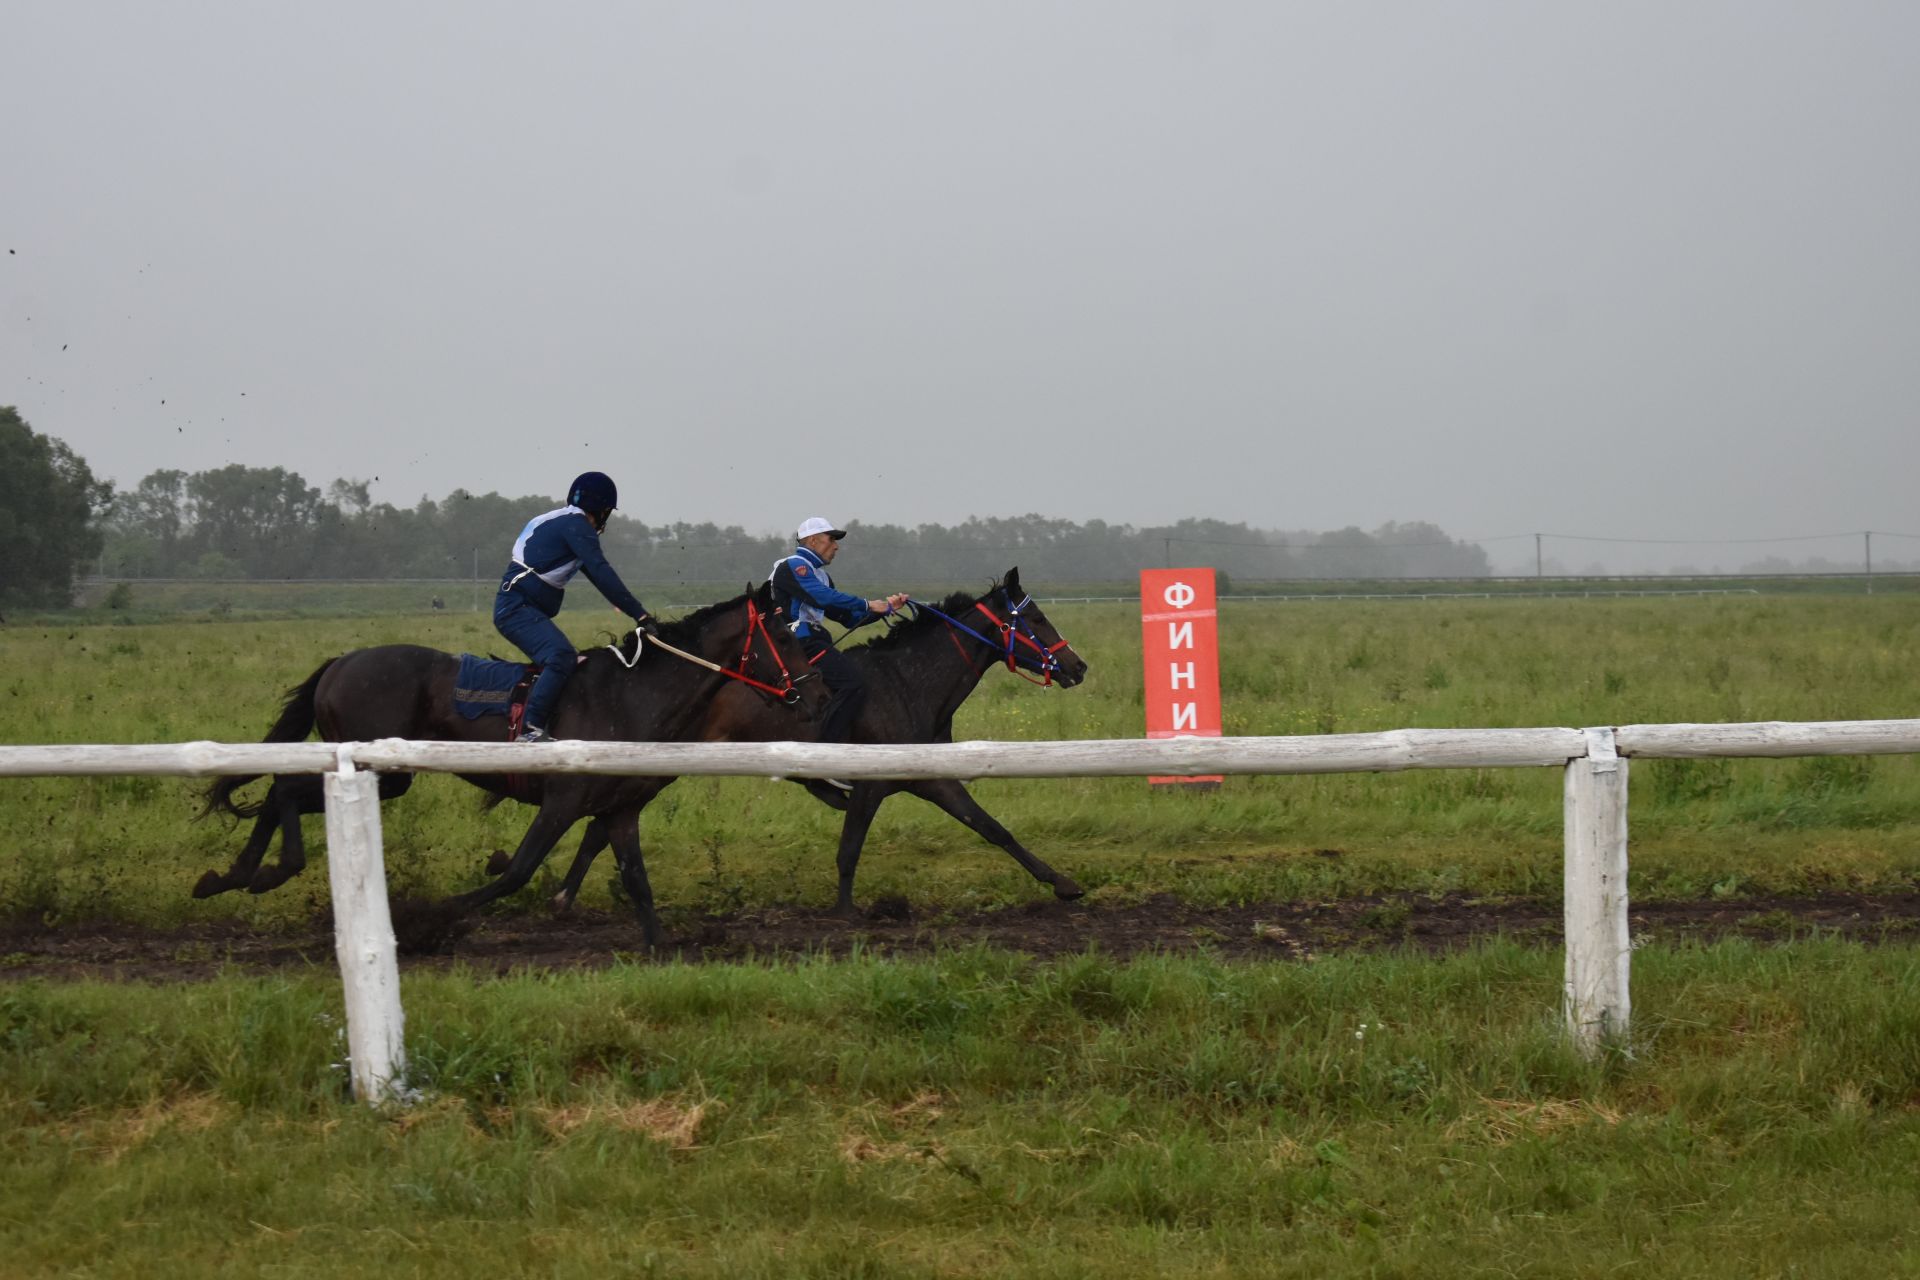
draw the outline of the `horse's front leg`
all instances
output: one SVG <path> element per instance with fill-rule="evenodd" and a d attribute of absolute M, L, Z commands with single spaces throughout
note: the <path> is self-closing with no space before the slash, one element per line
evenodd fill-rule
<path fill-rule="evenodd" d="M 635 807 L 616 814 L 605 820 L 605 827 L 612 844 L 622 883 L 634 904 L 645 944 L 652 950 L 664 945 L 665 936 L 656 913 L 653 894 L 645 868 L 638 832 L 639 809 Z"/>
<path fill-rule="evenodd" d="M 559 840 L 581 815 L 571 805 L 548 805 L 539 810 L 504 872 L 497 879 L 447 900 L 447 906 L 461 912 L 479 907 L 515 892 L 525 886 Z"/>
<path fill-rule="evenodd" d="M 433 903 L 395 902 L 393 923 L 403 951 L 416 952 L 433 950 L 452 937 L 461 918 L 471 911 L 523 888 L 565 832 L 581 817 L 578 795 L 564 802 L 551 799 L 539 809 L 511 859 L 497 878 L 470 891 Z"/>
<path fill-rule="evenodd" d="M 550 902 L 556 913 L 565 913 L 576 902 L 592 863 L 600 852 L 609 846 L 610 836 L 607 818 L 596 817 L 590 823 L 578 851 L 563 880 L 562 886 Z M 676 779 L 670 778 L 634 779 L 637 795 L 634 806 L 635 818 L 663 790 Z"/>
<path fill-rule="evenodd" d="M 890 794 L 897 784 L 887 783 L 856 782 L 848 799 L 837 856 L 839 879 L 837 897 L 831 914 L 843 919 L 856 920 L 861 917 L 853 898 L 853 884 L 864 842 L 881 802 Z"/>
<path fill-rule="evenodd" d="M 1003 849 L 1036 879 L 1051 886 L 1057 899 L 1072 900 L 1083 896 L 1085 891 L 1071 877 L 1056 871 L 1029 851 L 1001 824 L 983 809 L 960 782 L 952 780 L 924 780 L 902 784 L 905 789 L 937 806 L 992 843 Z"/>
<path fill-rule="evenodd" d="M 607 819 L 596 817 L 589 823 L 573 861 L 566 874 L 561 889 L 551 898 L 551 906 L 556 913 L 566 913 L 576 901 L 590 867 L 599 853 L 609 846 L 610 838 Z"/>

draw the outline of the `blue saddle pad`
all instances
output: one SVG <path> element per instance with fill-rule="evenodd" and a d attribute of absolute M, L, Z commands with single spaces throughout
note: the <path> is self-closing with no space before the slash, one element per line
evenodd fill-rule
<path fill-rule="evenodd" d="M 462 653 L 453 696 L 454 709 L 466 718 L 474 719 L 484 715 L 508 715 L 513 691 L 529 669 L 525 663 L 483 658 Z"/>

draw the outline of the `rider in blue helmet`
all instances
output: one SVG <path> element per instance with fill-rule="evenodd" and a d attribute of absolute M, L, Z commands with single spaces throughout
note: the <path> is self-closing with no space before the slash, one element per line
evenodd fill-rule
<path fill-rule="evenodd" d="M 614 480 L 597 471 L 584 473 L 572 482 L 565 505 L 534 518 L 521 530 L 495 600 L 494 623 L 502 635 L 544 668 L 528 694 L 520 742 L 551 741 L 547 728 L 552 711 L 575 665 L 576 650 L 553 619 L 561 607 L 566 586 L 576 572 L 584 572 L 591 583 L 641 630 L 652 635 L 656 626 L 642 603 L 628 590 L 600 550 L 599 535 L 619 500 Z"/>

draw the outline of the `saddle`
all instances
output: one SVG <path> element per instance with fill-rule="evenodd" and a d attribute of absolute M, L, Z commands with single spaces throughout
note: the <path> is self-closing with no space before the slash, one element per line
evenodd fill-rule
<path fill-rule="evenodd" d="M 524 717 L 525 703 L 533 683 L 544 669 L 542 665 L 462 654 L 452 696 L 454 709 L 468 720 L 490 715 L 507 716 L 507 737 L 510 742 L 518 738 Z"/>
<path fill-rule="evenodd" d="M 524 718 L 526 700 L 533 684 L 544 667 L 540 665 L 462 654 L 452 697 L 454 709 L 469 720 L 485 716 L 506 716 L 506 742 L 518 740 Z M 524 774 L 510 773 L 501 775 L 502 789 L 509 798 L 527 803 L 539 803 L 540 779 Z"/>
<path fill-rule="evenodd" d="M 517 736 L 526 698 L 534 681 L 542 669 L 539 665 L 462 654 L 452 696 L 454 709 L 469 720 L 489 715 L 504 715 L 508 717 L 509 737 Z"/>

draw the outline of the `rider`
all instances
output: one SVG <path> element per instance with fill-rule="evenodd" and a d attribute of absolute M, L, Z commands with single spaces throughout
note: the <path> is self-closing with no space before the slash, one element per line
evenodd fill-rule
<path fill-rule="evenodd" d="M 544 668 L 528 693 L 520 742 L 551 741 L 545 726 L 575 665 L 576 651 L 553 619 L 561 607 L 567 582 L 580 570 L 619 611 L 631 617 L 639 630 L 652 635 L 656 625 L 641 602 L 626 587 L 600 551 L 599 536 L 618 501 L 614 480 L 599 472 L 585 472 L 571 483 L 566 505 L 533 518 L 520 532 L 495 600 L 494 623 L 501 634 Z"/>
<path fill-rule="evenodd" d="M 867 695 L 866 679 L 859 666 L 834 646 L 825 624 L 829 619 L 851 629 L 900 608 L 909 599 L 904 592 L 866 600 L 834 588 L 827 569 L 847 533 L 823 517 L 808 517 L 797 527 L 797 550 L 776 562 L 769 579 L 776 600 L 795 620 L 791 627 L 831 693 L 821 716 L 818 742 L 845 742 Z M 848 783 L 835 779 L 824 780 L 844 792 L 851 789 Z"/>

